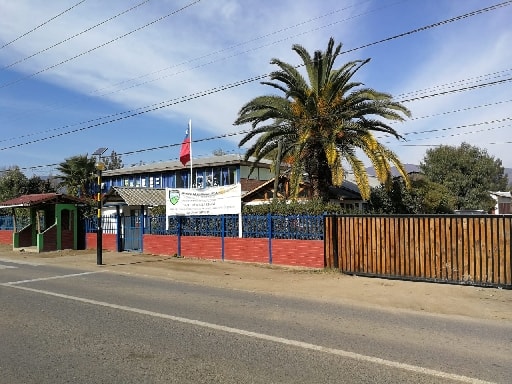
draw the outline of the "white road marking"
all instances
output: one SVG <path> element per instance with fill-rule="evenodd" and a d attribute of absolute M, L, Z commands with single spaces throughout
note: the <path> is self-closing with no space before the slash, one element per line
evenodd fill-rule
<path fill-rule="evenodd" d="M 16 266 L 6 265 L 0 264 L 0 270 L 3 269 L 14 269 L 18 268 Z"/>
<path fill-rule="evenodd" d="M 27 261 L 14 259 L 0 258 L 0 262 L 6 262 L 16 264 L 25 265 L 36 266 L 40 266 L 41 264 L 36 263 Z"/>
<path fill-rule="evenodd" d="M 64 275 L 60 275 L 41 278 L 32 279 L 26 280 L 22 280 L 4 283 L 1 285 L 12 286 L 19 284 L 22 284 L 34 282 L 51 280 L 58 279 L 73 277 L 83 276 L 86 275 L 93 274 L 106 272 L 108 270 L 103 270 L 101 271 L 83 272 L 79 273 Z"/>
<path fill-rule="evenodd" d="M 160 318 L 182 323 L 216 330 L 238 335 L 259 339 L 314 351 L 326 353 L 363 362 L 367 362 L 392 368 L 435 377 L 467 383 L 478 384 L 492 384 L 494 383 L 482 380 L 465 376 L 440 371 L 398 362 L 360 354 L 339 349 L 331 348 L 304 342 L 269 335 L 206 322 L 151 311 L 84 298 L 62 294 L 54 292 L 20 286 L 9 283 L 0 284 L 1 285 L 37 293 L 94 305 Z"/>

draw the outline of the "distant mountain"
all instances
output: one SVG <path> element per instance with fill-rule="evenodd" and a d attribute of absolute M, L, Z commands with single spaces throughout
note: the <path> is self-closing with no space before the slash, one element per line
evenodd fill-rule
<path fill-rule="evenodd" d="M 408 173 L 415 172 L 419 172 L 419 166 L 414 164 L 404 164 L 405 168 Z M 369 176 L 375 176 L 375 169 L 372 167 L 367 167 L 366 170 Z M 399 174 L 396 168 L 394 167 L 392 167 L 392 175 L 394 176 L 398 176 Z"/>

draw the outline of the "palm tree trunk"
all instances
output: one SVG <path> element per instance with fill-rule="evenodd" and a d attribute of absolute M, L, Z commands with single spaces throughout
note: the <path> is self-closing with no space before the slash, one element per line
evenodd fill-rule
<path fill-rule="evenodd" d="M 312 197 L 316 199 L 320 199 L 324 202 L 329 202 L 329 188 L 332 183 L 332 173 L 328 165 L 326 156 L 324 150 L 320 145 L 316 145 L 311 152 L 311 158 L 306 167 L 306 172 L 309 176 L 312 194 Z"/>

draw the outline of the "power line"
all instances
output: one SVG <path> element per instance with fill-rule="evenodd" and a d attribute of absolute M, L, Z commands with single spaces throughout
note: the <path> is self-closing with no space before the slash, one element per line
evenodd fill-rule
<path fill-rule="evenodd" d="M 446 91 L 443 91 L 427 95 L 409 98 L 410 99 L 406 99 L 398 100 L 402 103 L 405 103 L 424 99 L 453 93 L 461 92 L 490 86 L 502 84 L 507 82 L 512 81 L 512 77 L 510 78 L 484 83 L 474 85 Z"/>
<path fill-rule="evenodd" d="M 433 114 L 416 117 L 410 118 L 409 121 L 419 120 L 422 119 L 429 118 L 446 115 L 454 113 L 469 111 L 469 110 L 476 109 L 493 106 L 501 104 L 508 103 L 512 102 L 512 98 L 508 100 L 498 101 L 496 102 L 467 107 L 449 111 Z"/>
<path fill-rule="evenodd" d="M 446 128 L 413 132 L 409 134 L 431 133 L 432 132 L 447 131 L 451 129 L 459 129 L 472 126 L 487 125 L 512 120 L 512 118 L 505 118 L 491 121 L 487 121 L 471 124 L 450 128 Z M 141 153 L 172 148 L 180 146 L 183 143 L 179 142 L 180 143 L 175 143 L 147 148 L 123 152 L 115 152 L 119 156 L 128 156 Z M 239 135 L 249 133 L 250 129 L 242 130 L 219 135 L 198 139 L 194 139 L 191 143 L 196 143 L 210 141 Z M 509 124 L 496 127 L 491 127 L 484 129 L 450 135 L 439 136 L 434 138 L 435 139 L 457 136 L 476 133 L 508 127 L 512 126 L 512 124 Z M 53 164 L 41 165 L 19 168 L 23 170 L 52 167 L 59 165 L 57 162 Z M 429 146 L 427 147 L 443 145 L 444 144 L 411 144 L 399 143 L 398 146 L 414 147 L 415 146 Z M 490 144 L 501 144 L 512 143 L 512 142 L 491 142 Z M 418 140 L 433 139 L 431 138 L 425 138 L 423 139 L 416 139 Z"/>
<path fill-rule="evenodd" d="M 436 140 L 445 138 L 449 137 L 453 137 L 466 135 L 484 132 L 495 130 L 512 126 L 512 124 L 506 124 L 508 125 L 503 125 L 496 127 L 491 127 L 483 129 L 467 132 L 461 132 L 455 133 L 448 135 L 438 136 L 431 138 L 424 138 L 416 139 L 417 141 L 428 140 Z M 443 144 L 433 144 L 429 145 L 413 144 L 401 144 L 401 146 L 405 146 L 409 147 L 416 146 L 434 146 L 445 145 Z M 493 144 L 495 143 L 491 143 L 489 144 Z"/>
<path fill-rule="evenodd" d="M 427 133 L 431 133 L 438 132 L 455 130 L 460 129 L 471 127 L 475 127 L 477 126 L 494 124 L 512 120 L 512 117 L 508 117 L 506 118 L 493 120 L 489 121 L 485 121 L 476 123 L 467 124 L 454 127 L 442 128 L 425 130 L 423 131 L 415 131 L 402 134 L 405 136 L 410 135 L 417 135 Z"/>
<path fill-rule="evenodd" d="M 0 89 L 16 84 L 24 80 L 31 78 L 49 70 L 71 61 L 75 59 L 85 55 L 98 49 L 106 46 L 123 38 L 141 30 L 177 13 L 178 13 L 200 2 L 202 0 L 196 0 L 170 13 L 142 26 L 122 35 L 119 36 L 100 45 L 90 49 L 82 52 L 79 54 L 55 64 L 38 71 L 29 75 L 24 76 L 10 82 L 0 84 Z"/>
<path fill-rule="evenodd" d="M 122 114 L 130 114 L 126 117 L 110 120 L 107 122 L 92 125 L 46 138 L 35 140 L 24 143 L 2 148 L 0 150 L 10 149 L 24 145 L 49 139 L 81 131 L 100 125 L 121 120 L 125 118 L 135 116 L 157 109 L 163 108 L 158 106 L 164 104 L 168 106 L 178 104 L 173 100 L 186 99 L 182 101 L 194 99 L 201 96 L 194 95 L 207 95 L 218 92 L 218 87 L 213 89 L 197 93 L 189 96 L 185 96 L 171 100 L 162 102 L 132 110 L 84 122 L 87 123 L 103 119 L 107 119 Z M 449 19 L 403 33 L 349 50 L 341 53 L 354 51 L 372 45 L 380 43 L 421 31 L 479 14 L 511 4 L 512 0 L 471 12 Z M 401 100 L 401 102 L 408 102 L 449 93 L 457 92 L 497 84 L 501 82 L 509 81 L 512 79 L 506 79 L 500 81 L 466 87 L 461 89 L 441 92 L 435 94 L 419 97 Z M 265 78 L 269 74 L 265 74 L 248 79 L 233 83 L 238 85 L 224 85 L 219 88 L 225 90 L 261 79 Z M 50 130 L 54 131 L 70 127 L 70 126 L 83 124 L 82 123 L 72 124 Z M 146 112 L 132 113 L 136 110 L 150 109 Z M 191 3 L 185 7 L 191 6 L 196 3 Z M 34 135 L 34 134 L 24 136 L 26 137 Z"/>
<path fill-rule="evenodd" d="M 364 45 L 364 46 L 342 52 L 343 53 L 348 53 L 360 49 L 369 47 L 374 45 L 393 40 L 397 38 L 403 37 L 420 32 L 446 24 L 457 21 L 474 16 L 500 8 L 511 5 L 512 0 L 510 0 L 474 11 L 458 16 L 438 22 L 419 28 L 397 35 L 380 40 L 375 42 Z"/>
<path fill-rule="evenodd" d="M 397 98 L 405 98 L 415 96 L 422 93 L 433 92 L 440 88 L 453 88 L 458 85 L 465 83 L 471 80 L 473 81 L 480 80 L 488 80 L 489 77 L 496 77 L 509 76 L 508 72 L 512 72 L 512 68 L 494 72 L 473 77 L 465 79 L 458 80 L 440 85 L 437 85 L 419 90 L 412 91 L 400 94 L 395 96 Z"/>
<path fill-rule="evenodd" d="M 132 113 L 131 115 L 107 121 L 81 128 L 81 129 L 71 132 L 63 133 L 67 134 L 101 125 L 131 117 L 152 111 L 158 109 L 163 108 L 175 104 L 190 100 L 196 98 L 202 97 L 206 95 L 222 91 L 231 88 L 235 87 L 254 81 L 259 80 L 263 78 L 268 75 L 262 75 L 253 78 L 244 80 L 240 82 L 233 83 L 228 85 L 201 92 L 185 97 L 180 98 L 180 100 L 176 99 L 169 103 L 169 102 L 154 108 L 136 113 Z M 126 155 L 134 153 L 137 153 L 149 150 L 155 150 L 160 148 L 155 146 L 155 148 L 143 150 L 128 152 L 127 151 Z M 477 86 L 462 88 L 465 90 L 467 90 L 474 87 L 478 87 L 483 85 L 477 85 Z M 231 135 L 241 134 L 245 132 L 240 132 L 232 133 Z M 37 141 L 45 140 L 49 138 L 45 138 Z M 24 144 L 20 144 L 12 147 L 24 145 Z M 432 97 L 439 94 L 429 95 Z M 511 79 L 506 79 L 502 81 L 508 81 Z M 180 145 L 178 144 L 174 144 L 171 146 Z M 204 139 L 201 141 L 205 141 L 209 139 Z M 2 148 L 1 151 L 8 148 Z M 54 137 L 63 135 L 64 134 L 54 136 Z M 498 82 L 492 82 L 495 83 L 500 83 Z M 32 143 L 30 142 L 26 144 Z M 488 85 L 490 84 L 483 84 Z"/>
<path fill-rule="evenodd" d="M 72 134 L 103 125 L 120 121 L 128 118 L 137 116 L 164 108 L 177 104 L 195 99 L 216 93 L 248 83 L 260 80 L 266 75 L 258 76 L 252 78 L 229 84 L 202 92 L 197 93 L 186 97 L 182 97 L 165 102 L 154 104 L 147 109 L 143 110 L 136 110 L 124 116 L 114 117 L 108 120 L 96 123 L 83 127 L 53 135 L 33 140 L 23 143 L 16 144 L 1 148 L 0 151 L 11 149 L 34 143 L 48 140 L 54 138 Z M 118 113 L 114 116 L 120 115 Z"/>
<path fill-rule="evenodd" d="M 195 69 L 203 67 L 221 61 L 226 60 L 245 53 L 249 53 L 268 46 L 290 39 L 291 37 L 271 42 L 271 43 L 257 47 L 215 60 L 210 61 L 187 69 L 135 84 L 109 92 L 98 94 L 101 91 L 136 80 L 140 79 L 194 62 L 214 55 L 220 53 L 228 51 L 240 46 L 248 44 L 255 41 L 260 40 L 287 30 L 292 29 L 348 9 L 356 5 L 352 5 L 336 10 L 332 11 L 322 15 L 270 33 L 262 36 L 257 37 L 205 55 L 191 59 L 187 61 L 130 79 L 121 81 L 110 86 L 94 90 L 88 93 L 90 95 L 100 96 L 100 97 L 114 94 L 170 77 Z M 403 2 L 408 0 L 400 0 L 391 4 L 373 9 L 367 12 L 352 16 L 346 19 L 340 20 L 322 27 L 307 31 L 300 34 L 300 35 L 329 26 L 374 12 L 393 5 Z M 293 37 L 299 36 L 296 33 Z M 356 4 L 359 5 L 364 2 Z"/>
<path fill-rule="evenodd" d="M 336 21 L 332 23 L 299 33 L 262 45 L 244 51 L 240 51 L 228 56 L 217 59 L 170 74 L 151 79 L 140 83 L 130 85 L 129 87 L 123 88 L 110 92 L 101 94 L 100 96 L 108 95 L 120 92 L 143 85 L 180 74 L 212 64 L 222 61 L 227 60 L 240 55 L 250 53 L 260 49 L 268 47 L 297 37 L 303 35 L 338 24 L 342 22 L 357 18 L 405 1 L 407 0 L 401 0 L 394 3 L 379 7 L 366 12 L 351 16 L 347 18 Z M 331 15 L 353 7 L 352 5 L 305 21 L 262 36 L 257 37 L 208 54 L 188 60 L 160 70 L 134 78 L 122 81 L 105 88 L 93 91 L 92 93 L 96 93 L 105 89 L 111 88 L 131 81 L 140 79 L 175 68 L 224 52 L 231 50 L 240 46 L 248 44 L 285 31 Z M 359 5 L 364 2 L 356 4 Z"/>
<path fill-rule="evenodd" d="M 92 30 L 93 29 L 109 22 L 120 16 L 125 14 L 137 8 L 150 1 L 151 0 L 146 0 L 130 8 L 107 19 L 84 30 L 61 41 L 43 49 L 21 59 L 17 61 L 3 67 L 0 70 L 4 70 L 23 62 L 33 57 L 49 50 L 73 39 L 83 34 Z"/>
<path fill-rule="evenodd" d="M 77 3 L 69 8 L 65 10 L 53 17 L 47 20 L 41 24 L 30 30 L 21 35 L 0 47 L 0 49 L 2 49 L 22 38 L 33 32 L 38 29 L 52 21 L 76 7 L 86 1 L 87 0 L 82 0 Z"/>

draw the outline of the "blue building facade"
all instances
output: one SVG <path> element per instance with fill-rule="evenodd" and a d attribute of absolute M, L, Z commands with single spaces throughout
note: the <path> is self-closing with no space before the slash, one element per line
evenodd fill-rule
<path fill-rule="evenodd" d="M 103 172 L 103 180 L 102 190 L 107 191 L 114 187 L 133 187 L 162 189 L 163 188 L 204 188 L 210 186 L 220 186 L 240 183 L 242 187 L 242 193 L 249 191 L 274 177 L 270 170 L 271 161 L 262 160 L 250 175 L 251 161 L 244 161 L 242 156 L 238 154 L 231 154 L 194 159 L 192 171 L 188 163 L 185 167 L 178 161 L 170 161 L 127 167 Z"/>

